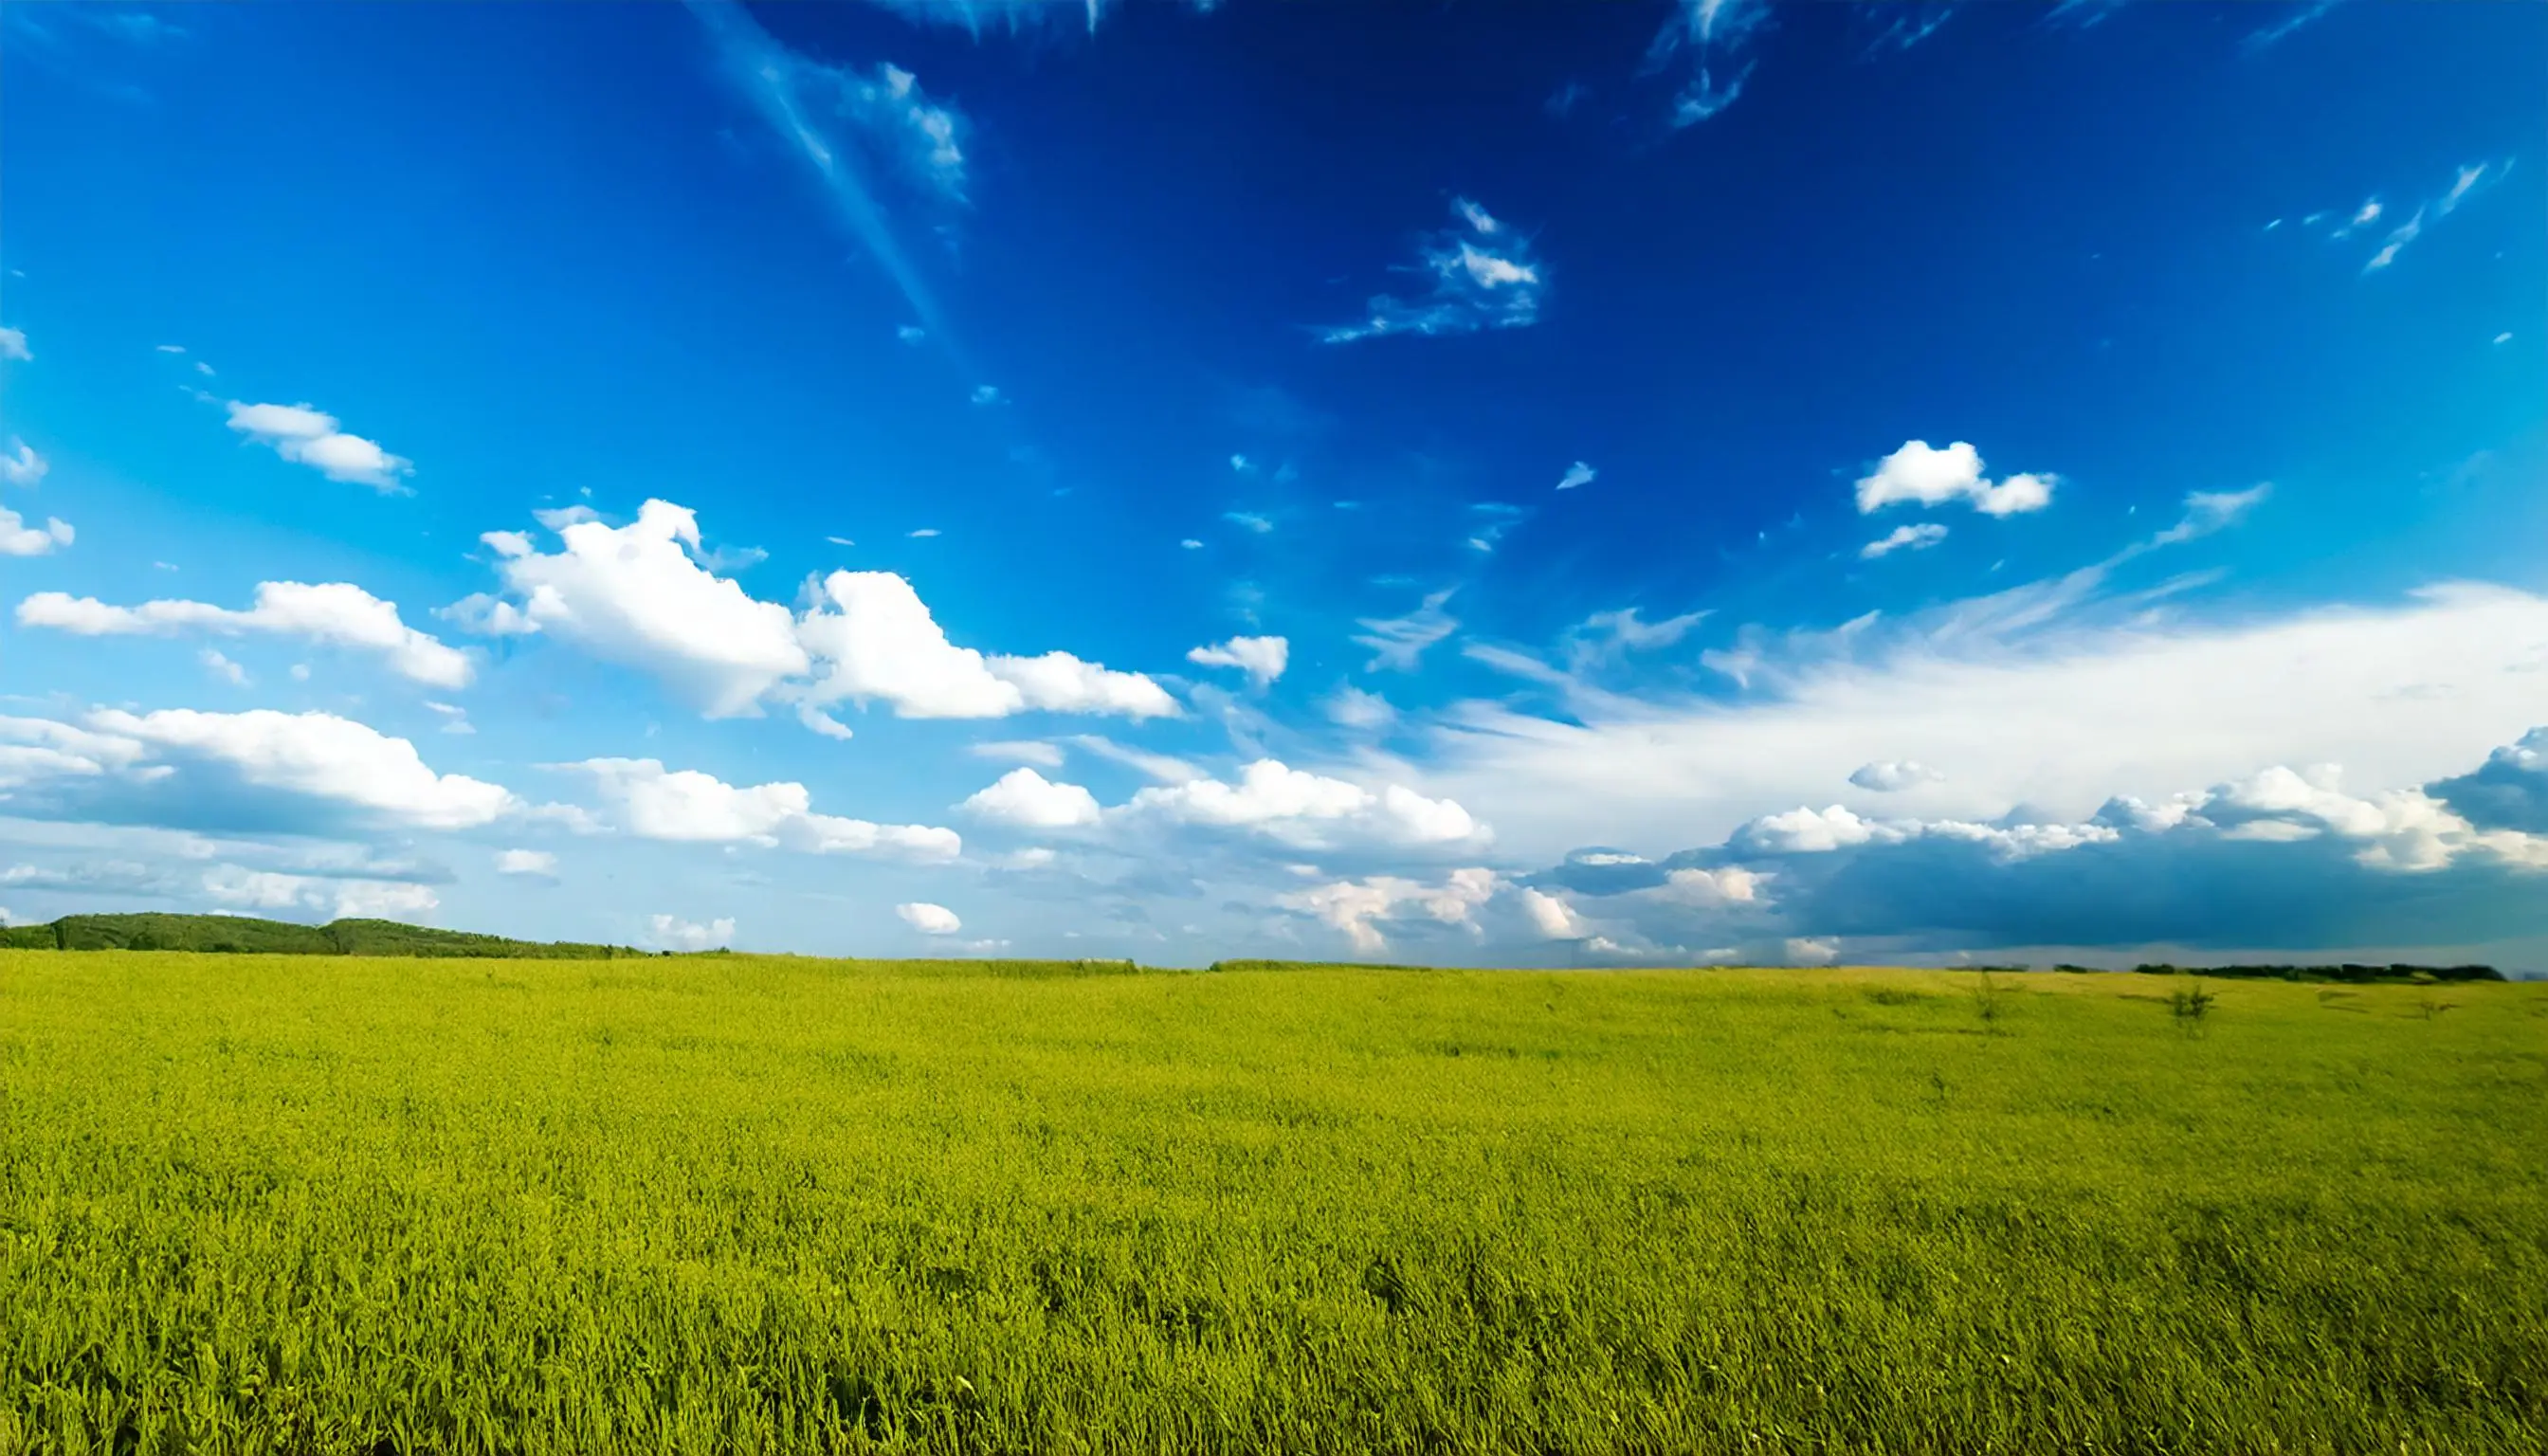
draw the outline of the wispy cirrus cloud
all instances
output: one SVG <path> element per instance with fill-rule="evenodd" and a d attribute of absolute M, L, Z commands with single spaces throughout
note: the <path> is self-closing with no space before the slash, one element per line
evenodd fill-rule
<path fill-rule="evenodd" d="M 1432 336 L 1472 333 L 1491 328 L 1524 327 L 1536 322 L 1547 285 L 1545 270 L 1529 240 L 1476 203 L 1462 197 L 1453 201 L 1454 226 L 1426 235 L 1418 245 L 1418 261 L 1402 269 L 1428 282 L 1426 292 L 1410 297 L 1383 293 L 1369 300 L 1366 319 L 1321 330 L 1323 342 L 1340 343 L 1404 333 Z"/>
<path fill-rule="evenodd" d="M 1648 48 L 1646 67 L 1650 72 L 1687 66 L 1675 95 L 1668 123 L 1677 130 L 1710 120 L 1738 100 L 1757 63 L 1750 52 L 1770 22 L 1772 8 L 1763 0 L 1681 0 Z"/>
<path fill-rule="evenodd" d="M 1460 623 L 1444 609 L 1457 587 L 1428 593 L 1414 610 L 1396 618 L 1362 618 L 1357 621 L 1363 632 L 1352 639 L 1358 644 L 1371 649 L 1374 654 L 1366 670 L 1413 671 L 1425 650 L 1452 634 Z"/>
<path fill-rule="evenodd" d="M 870 173 L 891 169 L 942 203 L 962 203 L 965 183 L 963 138 L 968 123 L 952 104 L 929 97 L 912 73 L 886 62 L 864 71 L 813 61 L 778 43 L 735 0 L 690 0 L 690 11 L 702 22 L 734 84 L 774 133 L 811 167 L 839 223 L 864 246 L 902 294 L 923 333 L 945 335 L 935 297 L 898 238 Z M 950 14 L 943 6 L 893 7 L 926 19 Z"/>
<path fill-rule="evenodd" d="M 2385 236 L 2381 246 L 2363 266 L 2365 275 L 2391 266 L 2408 245 L 2419 237 L 2426 227 L 2448 216 L 2474 193 L 2500 179 L 2509 167 L 2509 162 L 2479 162 L 2458 168 L 2450 186 L 2436 198 L 2421 207 Z"/>
<path fill-rule="evenodd" d="M 2275 21 L 2252 32 L 2241 43 L 2241 48 L 2251 53 L 2268 48 L 2302 29 L 2320 20 L 2335 8 L 2339 0 L 2312 0 L 2312 2 L 2294 7 Z"/>

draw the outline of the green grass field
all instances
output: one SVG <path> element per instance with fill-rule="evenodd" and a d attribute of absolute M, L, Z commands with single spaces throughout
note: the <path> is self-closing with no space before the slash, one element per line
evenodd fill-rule
<path fill-rule="evenodd" d="M 579 962 L 0 952 L 0 1451 L 2539 1451 L 2548 1425 L 2548 984 L 2365 987 L 2224 982 L 2199 1021 L 2173 1014 L 2165 978 L 1883 971 L 1516 972 L 1291 971 L 1020 976 L 969 968 L 729 956 Z"/>

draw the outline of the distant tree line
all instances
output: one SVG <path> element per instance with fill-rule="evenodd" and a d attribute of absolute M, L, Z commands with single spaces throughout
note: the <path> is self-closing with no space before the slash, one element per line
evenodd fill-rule
<path fill-rule="evenodd" d="M 592 959 L 643 956 L 655 954 L 624 947 L 568 943 L 538 943 L 370 919 L 342 919 L 317 926 L 237 916 L 138 913 L 66 916 L 46 924 L 0 928 L 0 948 L 75 951 L 181 951 L 201 953 Z"/>
<path fill-rule="evenodd" d="M 2146 974 L 2171 974 L 2186 973 L 2223 978 L 2357 983 L 2398 983 L 2418 984 L 2477 981 L 2502 981 L 2507 978 L 2496 967 L 2482 964 L 2427 966 L 2403 963 L 2381 964 L 2350 963 L 2307 965 L 2291 964 L 2237 964 L 2211 966 L 2183 966 L 2159 962 L 2138 964 L 2135 970 Z"/>

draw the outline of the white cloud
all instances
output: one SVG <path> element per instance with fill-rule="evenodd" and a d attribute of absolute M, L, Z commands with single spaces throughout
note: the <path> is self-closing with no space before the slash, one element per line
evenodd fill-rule
<path fill-rule="evenodd" d="M 2457 168 L 2450 186 L 2439 197 L 2421 207 L 2385 236 L 2381 245 L 2362 270 L 2367 274 L 2391 267 L 2406 247 L 2418 238 L 2427 226 L 2449 216 L 2475 191 L 2498 180 L 2509 169 L 2509 162 L 2479 162 Z M 2332 234 L 2339 239 L 2381 216 L 2377 202 L 2370 204 L 2353 221 Z"/>
<path fill-rule="evenodd" d="M 967 751 L 976 757 L 1016 762 L 1056 769 L 1064 762 L 1064 751 L 1057 745 L 1045 741 L 1025 740 L 1021 741 L 992 741 L 973 744 Z"/>
<path fill-rule="evenodd" d="M 906 344 L 917 344 L 927 339 L 927 330 L 916 325 L 904 324 L 897 328 L 897 337 Z"/>
<path fill-rule="evenodd" d="M 199 655 L 199 660 L 214 676 L 234 686 L 246 686 L 249 682 L 248 675 L 240 665 L 215 649 L 204 649 Z"/>
<path fill-rule="evenodd" d="M 595 519 L 570 522 L 557 531 L 563 550 L 539 555 L 520 532 L 490 532 L 481 538 L 498 554 L 497 568 L 520 605 L 472 598 L 453 607 L 454 614 L 500 632 L 550 631 L 608 661 L 653 672 L 713 718 L 757 713 L 761 696 L 783 680 L 807 674 L 812 665 L 786 607 L 754 599 L 736 582 L 715 575 L 693 559 L 701 541 L 693 512 L 671 502 L 649 500 L 634 523 L 615 529 Z"/>
<path fill-rule="evenodd" d="M 1552 940 L 1576 940 L 1588 937 L 1590 932 L 1582 919 L 1562 897 L 1533 888 L 1524 888 L 1520 896 L 1524 912 L 1541 937 Z"/>
<path fill-rule="evenodd" d="M 2241 43 L 2242 49 L 2252 52 L 2267 48 L 2304 27 L 2313 23 L 2334 8 L 2336 0 L 2313 0 L 2313 2 L 2286 15 L 2272 24 L 2250 33 Z"/>
<path fill-rule="evenodd" d="M 1199 550 L 1203 548 L 1204 544 L 1201 540 L 1193 538 L 1182 538 L 1179 544 L 1182 549 L 1191 550 Z"/>
<path fill-rule="evenodd" d="M 1277 905 L 1314 916 L 1343 934 L 1354 950 L 1364 955 L 1386 952 L 1388 940 L 1377 922 L 1415 912 L 1443 925 L 1472 925 L 1474 913 L 1491 899 L 1502 883 L 1494 870 L 1483 866 L 1453 869 L 1440 884 L 1432 885 L 1389 875 L 1337 881 L 1277 897 Z"/>
<path fill-rule="evenodd" d="M 1670 122 L 1677 129 L 1705 122 L 1737 101 L 1755 66 L 1748 52 L 1771 16 L 1767 0 L 1678 0 L 1675 13 L 1648 47 L 1647 69 L 1660 69 L 1685 49 L 1689 56 L 1690 73 L 1677 90 Z"/>
<path fill-rule="evenodd" d="M 1868 513 L 1898 501 L 1932 506 L 1959 500 L 1986 515 L 2001 516 L 2041 509 L 2048 505 L 2057 477 L 2022 473 L 1995 484 L 1983 477 L 1983 463 L 1973 445 L 1959 440 L 1940 450 L 1916 438 L 1881 460 L 1873 472 L 1856 482 L 1856 496 L 1859 512 Z"/>
<path fill-rule="evenodd" d="M 487 824 L 516 806 L 512 795 L 500 786 L 457 774 L 438 774 L 425 765 L 410 740 L 386 736 L 364 724 L 324 712 L 289 714 L 266 708 L 228 714 L 176 708 L 140 714 L 107 708 L 88 715 L 92 729 L 147 747 L 155 758 L 175 757 L 224 766 L 246 784 L 330 801 L 417 828 L 458 829 Z"/>
<path fill-rule="evenodd" d="M 996 386 L 983 385 L 975 387 L 970 396 L 970 402 L 977 407 L 993 406 L 1004 403 L 1002 393 Z"/>
<path fill-rule="evenodd" d="M 1443 609 L 1457 588 L 1448 588 L 1426 595 L 1416 610 L 1399 618 L 1358 618 L 1364 633 L 1353 638 L 1357 644 L 1372 649 L 1375 655 L 1365 670 L 1413 671 L 1425 649 L 1451 635 L 1460 624 Z"/>
<path fill-rule="evenodd" d="M 73 543 L 76 533 L 71 525 L 57 517 L 48 517 L 43 529 L 30 526 L 18 512 L 0 506 L 0 555 L 24 557 L 46 555 Z"/>
<path fill-rule="evenodd" d="M 337 419 L 308 405 L 247 404 L 235 400 L 228 403 L 229 428 L 273 449 L 285 460 L 309 465 L 334 481 L 367 485 L 385 493 L 406 490 L 400 478 L 411 473 L 411 462 L 388 452 L 371 440 L 339 430 Z"/>
<path fill-rule="evenodd" d="M 16 617 L 22 626 L 53 628 L 79 635 L 174 635 L 194 629 L 228 635 L 262 633 L 379 653 L 396 673 L 427 685 L 455 688 L 469 683 L 474 670 L 468 655 L 402 623 L 396 604 L 373 596 L 355 585 L 271 582 L 258 585 L 253 607 L 241 612 L 192 600 L 162 599 L 128 608 L 55 592 L 34 593 L 20 603 Z"/>
<path fill-rule="evenodd" d="M 1019 767 L 962 801 L 959 808 L 982 819 L 1020 827 L 1050 829 L 1096 825 L 1101 819 L 1100 806 L 1091 791 L 1080 785 L 1046 780 L 1033 768 Z"/>
<path fill-rule="evenodd" d="M 1769 814 L 1742 827 L 1720 848 L 1676 857 L 1720 861 L 1721 868 L 1674 870 L 1670 885 L 1621 893 L 1609 903 L 1652 926 L 1657 919 L 1811 937 L 1883 936 L 1898 944 L 1945 936 L 1967 945 L 2317 947 L 2456 944 L 2548 932 L 2548 837 L 2471 822 L 2448 801 L 2414 788 L 2349 793 L 2333 765 L 2275 767 L 2155 802 L 2116 796 L 2086 820 L 1866 820 L 1838 807 Z M 1779 897 L 1679 894 L 1685 874 L 1777 876 Z"/>
<path fill-rule="evenodd" d="M 851 741 L 855 736 L 854 730 L 813 703 L 798 703 L 795 713 L 801 725 L 820 736 L 839 741 Z"/>
<path fill-rule="evenodd" d="M 1781 803 L 1817 802 L 1832 784 L 1873 760 L 1919 761 L 1950 776 L 1924 789 L 1923 803 L 1943 815 L 1985 822 L 2024 804 L 2076 818 L 2114 793 L 2155 797 L 2281 760 L 2345 763 L 2373 783 L 2422 783 L 2476 760 L 2538 717 L 2540 673 L 2548 670 L 2548 598 L 2489 586 L 2442 586 L 2385 607 L 2329 607 L 2219 624 L 2095 609 L 2064 582 L 1959 602 L 1897 626 L 1878 622 L 1752 653 L 1743 669 L 1752 687 L 1738 696 L 1669 695 L 1577 701 L 1573 722 L 1477 701 L 1451 709 L 1435 732 L 1436 766 L 1423 782 L 1496 822 L 1500 840 L 1528 855 L 1553 857 L 1592 839 L 1652 850 L 1722 833 Z"/>
<path fill-rule="evenodd" d="M 1899 549 L 1924 550 L 1941 543 L 1949 533 L 1948 528 L 1935 522 L 1900 525 L 1884 537 L 1866 543 L 1860 550 L 1860 558 L 1869 560 L 1878 559 Z"/>
<path fill-rule="evenodd" d="M 884 701 L 905 718 L 995 718 L 1030 709 L 1110 714 L 1138 719 L 1175 715 L 1180 709 L 1166 691 L 1146 676 L 1110 670 L 1057 651 L 1031 658 L 988 654 L 953 645 L 907 581 L 891 573 L 835 571 L 820 584 L 821 603 L 802 618 L 796 635 L 822 662 L 808 695 L 814 701 Z"/>
<path fill-rule="evenodd" d="M 1118 817 L 1250 831 L 1294 846 L 1311 847 L 1357 838 L 1402 846 L 1430 846 L 1485 842 L 1490 832 L 1454 800 L 1429 798 L 1402 784 L 1390 783 L 1377 792 L 1354 783 L 1291 768 L 1276 760 L 1262 758 L 1243 767 L 1235 784 L 1209 777 L 1143 788 L 1113 814 Z"/>
<path fill-rule="evenodd" d="M 1547 282 L 1530 243 L 1472 201 L 1454 199 L 1455 226 L 1427 235 L 1419 246 L 1419 263 L 1405 270 L 1429 280 L 1427 292 L 1410 300 L 1387 294 L 1371 298 L 1364 321 L 1326 328 L 1321 335 L 1325 342 L 1338 343 L 1401 333 L 1434 336 L 1530 325 L 1536 321 Z"/>
<path fill-rule="evenodd" d="M 1344 683 L 1322 702 L 1322 709 L 1330 721 L 1344 727 L 1367 731 L 1388 727 L 1398 719 L 1397 709 L 1383 696 Z"/>
<path fill-rule="evenodd" d="M 2186 513 L 2179 523 L 2156 534 L 2151 545 L 2169 545 L 2208 535 L 2235 523 L 2267 499 L 2271 490 L 2270 482 L 2237 492 L 2190 492 L 2185 499 Z"/>
<path fill-rule="evenodd" d="M 736 927 L 735 919 L 721 916 L 704 925 L 683 920 L 672 914 L 658 913 L 649 917 L 650 938 L 659 948 L 685 953 L 698 953 L 730 946 Z"/>
<path fill-rule="evenodd" d="M 924 331 L 941 332 L 934 298 L 894 232 L 886 197 L 879 195 L 880 173 L 900 174 L 942 209 L 960 204 L 962 180 L 961 118 L 953 108 L 921 96 L 916 83 L 897 84 L 892 69 L 866 74 L 816 62 L 774 42 L 742 5 L 725 0 L 702 0 L 688 9 L 707 31 L 731 81 L 759 114 L 772 136 L 810 166 L 837 223 L 893 281 Z"/>
<path fill-rule="evenodd" d="M 1068 742 L 1083 751 L 1136 770 L 1155 781 L 1172 784 L 1185 783 L 1210 776 L 1207 773 L 1189 762 L 1175 757 L 1132 748 L 1097 735 L 1075 735 Z"/>
<path fill-rule="evenodd" d="M 218 903 L 254 910 L 306 910 L 329 914 L 334 918 L 390 918 L 426 913 L 438 907 L 438 895 L 430 886 L 410 882 L 327 877 L 249 869 L 224 864 L 206 871 L 202 880 L 203 891 Z"/>
<path fill-rule="evenodd" d="M 21 438 L 13 435 L 10 439 L 8 453 L 0 456 L 0 480 L 11 486 L 35 488 L 48 472 L 48 463 Z"/>
<path fill-rule="evenodd" d="M 34 357 L 28 345 L 25 333 L 17 328 L 0 326 L 0 360 L 32 362 Z"/>
<path fill-rule="evenodd" d="M 1245 672 L 1258 687 L 1266 686 L 1281 677 L 1288 663 L 1288 640 L 1281 636 L 1236 636 L 1222 644 L 1198 647 L 1188 651 L 1187 660 L 1198 665 L 1234 668 Z"/>
<path fill-rule="evenodd" d="M 500 851 L 495 856 L 494 866 L 497 872 L 504 875 L 548 879 L 557 878 L 558 858 L 551 852 L 515 848 Z"/>
<path fill-rule="evenodd" d="M 926 902 L 906 902 L 895 905 L 895 913 L 911 928 L 926 935 L 939 936 L 954 934 L 961 929 L 961 921 L 956 913 L 944 906 Z"/>
<path fill-rule="evenodd" d="M 1941 780 L 1945 776 L 1939 772 L 1915 761 L 1897 760 L 1881 760 L 1867 763 L 1852 773 L 1847 780 L 1854 785 L 1873 791 L 1884 792 L 1898 791 Z"/>
<path fill-rule="evenodd" d="M 2496 346 L 2510 342 L 2513 336 L 2510 331 L 2503 331 L 2496 335 L 2492 341 Z"/>
<path fill-rule="evenodd" d="M 1273 522 L 1266 516 L 1259 513 L 1233 510 L 1223 513 L 1225 519 L 1253 533 L 1263 534 L 1273 530 Z"/>
<path fill-rule="evenodd" d="M 949 862 L 960 854 L 961 840 L 953 830 L 916 825 L 884 825 L 811 812 L 809 792 L 801 782 L 781 781 L 739 787 L 697 771 L 669 771 L 657 760 L 594 759 L 569 766 L 592 774 L 612 822 L 639 838 L 691 843 L 754 843 L 817 854 L 845 853 L 875 854 L 923 863 Z"/>
<path fill-rule="evenodd" d="M 931 100 L 910 72 L 885 62 L 869 73 L 834 70 L 845 113 L 864 127 L 883 148 L 897 156 L 909 175 L 953 201 L 963 201 L 966 178 L 962 136 L 968 126 L 964 117 L 947 102 Z"/>
<path fill-rule="evenodd" d="M 1586 462 L 1578 461 L 1569 467 L 1555 489 L 1561 491 L 1576 489 L 1593 482 L 1597 476 L 1597 471 Z"/>
<path fill-rule="evenodd" d="M 938 537 L 943 534 L 940 529 L 932 527 L 914 529 L 906 533 L 907 537 L 911 539 L 929 539 Z"/>

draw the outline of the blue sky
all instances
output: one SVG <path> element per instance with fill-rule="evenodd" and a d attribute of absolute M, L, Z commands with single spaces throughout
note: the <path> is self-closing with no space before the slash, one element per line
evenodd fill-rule
<path fill-rule="evenodd" d="M 524 936 L 828 953 L 1369 956 L 1503 964 L 2413 955 L 2548 962 L 2548 9 L 2527 5 L 1284 6 L 877 2 L 817 6 L 0 7 L 0 907 L 21 920 L 110 908 L 382 914 Z"/>

